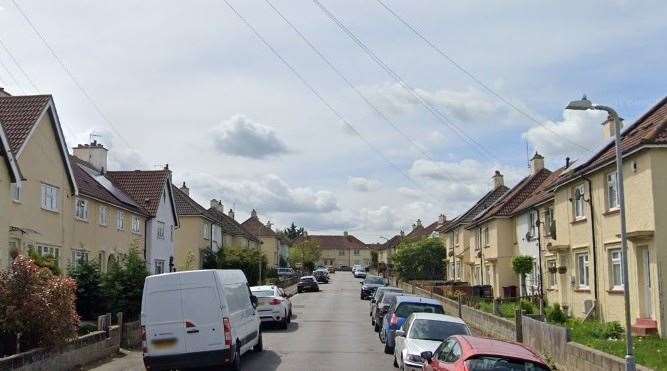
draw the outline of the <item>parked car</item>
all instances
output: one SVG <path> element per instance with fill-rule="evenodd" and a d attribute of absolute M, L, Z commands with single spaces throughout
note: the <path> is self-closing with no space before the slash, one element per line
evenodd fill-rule
<path fill-rule="evenodd" d="M 318 283 L 327 283 L 329 282 L 329 278 L 328 273 L 326 270 L 315 270 L 312 275 L 313 275 Z"/>
<path fill-rule="evenodd" d="M 374 310 L 377 306 L 378 300 L 382 300 L 381 299 L 383 295 L 382 293 L 386 291 L 397 292 L 402 292 L 403 290 L 397 287 L 389 286 L 380 286 L 382 287 L 378 287 L 370 298 L 369 307 L 369 313 L 372 318 Z"/>
<path fill-rule="evenodd" d="M 420 354 L 425 351 L 435 352 L 442 342 L 451 336 L 456 335 L 470 335 L 471 333 L 464 321 L 457 317 L 442 314 L 426 313 L 413 313 L 408 317 L 403 325 L 395 334 L 394 365 L 402 370 L 421 370 L 424 362 Z"/>
<path fill-rule="evenodd" d="M 331 273 L 335 273 L 336 271 L 335 267 L 331 265 L 329 265 L 328 267 L 327 265 L 328 272 Z"/>
<path fill-rule="evenodd" d="M 319 286 L 314 276 L 304 276 L 303 277 L 302 276 L 297 284 L 297 292 L 300 293 L 307 291 L 319 291 Z"/>
<path fill-rule="evenodd" d="M 361 266 L 358 265 L 358 266 L 353 267 L 353 274 L 355 278 L 365 278 L 367 274 L 366 270 Z"/>
<path fill-rule="evenodd" d="M 420 312 L 444 314 L 444 309 L 442 305 L 439 301 L 433 299 L 416 296 L 399 295 L 392 298 L 392 302 L 388 311 L 383 318 L 382 326 L 379 335 L 380 339 L 385 345 L 384 350 L 386 354 L 392 354 L 394 351 L 394 341 L 395 331 L 399 329 L 403 324 L 406 318 L 413 313 Z"/>
<path fill-rule="evenodd" d="M 378 287 L 387 286 L 387 280 L 382 277 L 378 276 L 366 276 L 363 282 L 361 282 L 360 299 L 365 300 L 370 299 L 373 295 Z"/>
<path fill-rule="evenodd" d="M 230 366 L 235 370 L 240 369 L 241 355 L 251 350 L 262 351 L 263 347 L 260 319 L 256 312 L 257 298 L 252 295 L 249 289 L 246 277 L 241 270 L 196 270 L 147 276 L 145 280 L 142 299 L 141 320 L 143 360 L 146 368 L 152 370 L 165 370 L 192 367 Z"/>
<path fill-rule="evenodd" d="M 280 288 L 276 286 L 253 286 L 251 289 L 252 294 L 258 298 L 257 311 L 260 317 L 260 320 L 264 323 L 268 322 L 278 324 L 281 328 L 286 329 L 291 321 L 292 309 L 292 305 L 288 295 Z"/>
<path fill-rule="evenodd" d="M 539 355 L 521 344 L 492 339 L 469 336 L 456 335 L 449 338 L 438 347 L 435 352 L 425 351 L 420 354 L 425 361 L 422 370 L 435 371 L 476 371 L 499 370 L 518 370 L 549 371 L 550 369 Z"/>
<path fill-rule="evenodd" d="M 279 277 L 283 277 L 287 278 L 292 277 L 296 275 L 296 272 L 291 268 L 277 268 L 277 273 Z"/>
<path fill-rule="evenodd" d="M 350 271 L 352 270 L 351 267 L 350 267 L 346 265 L 339 265 L 337 269 L 339 271 Z"/>
<path fill-rule="evenodd" d="M 380 332 L 384 316 L 386 315 L 390 307 L 392 301 L 394 297 L 405 294 L 401 292 L 383 292 L 382 299 L 379 298 L 378 305 L 373 314 L 372 320 L 371 322 L 374 327 L 374 332 Z"/>

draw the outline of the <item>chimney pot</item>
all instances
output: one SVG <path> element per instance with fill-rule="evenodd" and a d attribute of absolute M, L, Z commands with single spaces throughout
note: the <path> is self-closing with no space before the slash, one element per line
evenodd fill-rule
<path fill-rule="evenodd" d="M 501 174 L 499 170 L 496 170 L 494 176 L 492 177 L 494 184 L 494 189 L 498 188 L 504 185 L 504 178 L 502 174 Z"/>
<path fill-rule="evenodd" d="M 251 213 L 251 217 L 256 218 L 257 216 L 257 211 L 254 209 L 252 209 Z"/>
<path fill-rule="evenodd" d="M 107 159 L 108 151 L 101 143 L 96 145 L 96 141 L 93 141 L 93 145 L 85 144 L 80 144 L 73 148 L 73 155 L 78 158 L 90 164 L 96 170 L 102 172 L 107 168 Z"/>
<path fill-rule="evenodd" d="M 570 167 L 570 157 L 566 157 L 566 162 L 565 167 L 568 168 Z"/>
<path fill-rule="evenodd" d="M 181 191 L 185 193 L 185 194 L 189 196 L 189 189 L 186 185 L 186 184 L 185 180 L 180 188 Z"/>
<path fill-rule="evenodd" d="M 536 174 L 543 169 L 544 169 L 544 157 L 542 156 L 537 152 L 535 152 L 535 154 L 531 160 L 530 159 L 531 174 L 534 175 Z"/>
<path fill-rule="evenodd" d="M 233 210 L 233 209 L 230 208 L 229 211 L 228 216 L 232 218 L 234 221 L 235 217 L 235 214 Z"/>

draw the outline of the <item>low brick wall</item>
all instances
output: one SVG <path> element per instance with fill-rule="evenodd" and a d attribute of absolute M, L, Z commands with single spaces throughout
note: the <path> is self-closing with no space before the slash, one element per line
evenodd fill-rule
<path fill-rule="evenodd" d="M 39 371 L 63 371 L 75 369 L 92 362 L 105 358 L 118 352 L 120 344 L 120 330 L 119 326 L 111 326 L 108 338 L 105 331 L 97 331 L 81 336 L 75 340 L 71 341 L 60 350 L 51 350 L 39 348 L 0 359 L 0 370 Z"/>
<path fill-rule="evenodd" d="M 128 349 L 137 348 L 141 346 L 141 326 L 140 321 L 130 322 L 124 323 L 123 328 L 121 342 L 121 347 Z"/>

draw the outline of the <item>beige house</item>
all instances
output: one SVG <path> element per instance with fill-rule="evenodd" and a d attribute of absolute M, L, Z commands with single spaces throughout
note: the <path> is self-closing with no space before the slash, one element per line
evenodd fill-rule
<path fill-rule="evenodd" d="M 498 172 L 494 176 L 494 188 L 488 192 L 468 210 L 456 218 L 449 222 L 441 229 L 440 234 L 447 252 L 447 263 L 446 270 L 447 280 L 465 282 L 476 285 L 482 284 L 483 278 L 481 274 L 481 255 L 470 242 L 474 243 L 473 234 L 473 230 L 468 228 L 474 219 L 488 208 L 509 190 L 504 184 L 502 175 Z M 488 277 L 485 282 L 489 281 Z"/>
<path fill-rule="evenodd" d="M 319 243 L 321 255 L 318 264 L 328 266 L 330 265 L 335 267 L 346 266 L 351 267 L 355 265 L 360 265 L 369 266 L 371 262 L 371 250 L 367 245 L 357 238 L 345 231 L 342 235 L 307 235 L 296 240 L 295 244 L 304 240 L 313 240 Z"/>
<path fill-rule="evenodd" d="M 281 242 L 277 233 L 272 230 L 272 226 L 270 220 L 265 224 L 259 220 L 256 210 L 251 210 L 251 216 L 245 222 L 241 223 L 242 227 L 261 240 L 261 250 L 267 260 L 267 265 L 270 267 L 278 267 L 279 255 L 281 251 Z"/>
<path fill-rule="evenodd" d="M 53 100 L 50 95 L 25 96 L 10 96 L 2 91 L 0 95 L 0 124 L 6 136 L 10 152 L 15 158 L 15 165 L 20 171 L 22 182 L 12 185 L 10 200 L 2 213 L 8 225 L 8 243 L 0 245 L 0 266 L 6 266 L 10 260 L 10 251 L 14 250 L 25 254 L 30 250 L 55 256 L 62 269 L 70 262 L 70 241 L 73 225 L 74 200 L 78 192 L 65 142 Z"/>
<path fill-rule="evenodd" d="M 0 210 L 5 211 L 9 209 L 11 198 L 11 191 L 20 192 L 21 186 L 21 175 L 13 155 L 10 149 L 9 142 L 1 124 L 0 126 L 0 161 Z M 9 213 L 5 212 L 0 212 L 0 231 L 4 231 L 0 235 L 0 252 L 3 248 L 8 246 L 9 217 Z M 0 269 L 4 268 L 9 259 L 3 255 L 0 258 Z M 0 93 L 2 93 L 2 88 L 0 88 Z"/>
<path fill-rule="evenodd" d="M 388 265 L 391 263 L 391 258 L 395 252 L 397 247 L 401 242 L 405 236 L 404 232 L 401 230 L 400 234 L 396 235 L 389 239 L 383 244 L 382 244 L 378 250 L 378 262 Z"/>
<path fill-rule="evenodd" d="M 627 284 L 630 289 L 631 315 L 635 322 L 632 330 L 641 334 L 656 331 L 663 335 L 667 329 L 665 294 L 662 290 L 667 286 L 667 277 L 660 269 L 667 261 L 667 171 L 667 96 L 622 133 L 623 163 L 628 239 L 628 280 L 624 277 L 621 266 L 619 202 L 614 162 L 615 158 L 613 141 L 586 162 L 562 175 L 553 187 L 556 237 L 547 244 L 548 254 L 546 264 L 561 267 L 555 284 L 549 292 L 549 298 L 566 306 L 572 315 L 583 318 L 594 306 L 602 320 L 624 320 L 623 291 Z M 605 132 L 614 132 L 607 122 Z"/>
<path fill-rule="evenodd" d="M 521 294 L 519 290 L 519 277 L 512 269 L 512 258 L 518 254 L 515 220 L 512 216 L 515 208 L 523 202 L 551 175 L 551 171 L 544 168 L 544 161 L 542 157 L 536 154 L 531 161 L 531 174 L 523 179 L 488 208 L 473 219 L 467 229 L 471 231 L 470 244 L 473 255 L 471 261 L 480 263 L 480 265 L 475 264 L 472 269 L 474 282 L 479 278 L 479 284 L 491 285 L 495 297 L 515 297 Z M 502 175 L 496 174 L 494 178 L 497 187 L 503 184 Z"/>
<path fill-rule="evenodd" d="M 216 222 L 210 212 L 200 205 L 189 196 L 189 188 L 184 184 L 179 188 L 173 185 L 173 190 L 176 207 L 179 218 L 180 226 L 176 233 L 175 259 L 177 269 L 181 271 L 185 270 L 200 269 L 202 265 L 205 251 L 217 252 L 223 245 L 223 241 L 222 230 L 220 224 Z"/>
<path fill-rule="evenodd" d="M 231 208 L 225 215 L 224 206 L 221 201 L 214 199 L 210 201 L 209 215 L 215 220 L 216 224 L 220 226 L 222 236 L 220 248 L 227 246 L 244 247 L 242 248 L 258 249 L 261 244 L 261 240 L 256 236 L 251 233 L 239 223 L 235 219 L 235 213 Z"/>

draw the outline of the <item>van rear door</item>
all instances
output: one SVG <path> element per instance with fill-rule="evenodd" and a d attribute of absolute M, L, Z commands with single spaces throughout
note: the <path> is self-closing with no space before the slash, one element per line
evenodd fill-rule
<path fill-rule="evenodd" d="M 187 352 L 200 352 L 224 349 L 224 330 L 222 322 L 222 307 L 215 282 L 214 272 L 209 271 L 204 275 L 202 271 L 197 274 L 184 274 L 181 280 L 181 292 L 183 312 L 183 318 L 185 322 Z"/>
<path fill-rule="evenodd" d="M 144 299 L 144 308 L 142 321 L 146 331 L 146 343 L 148 354 L 154 356 L 183 353 L 187 351 L 181 301 L 181 295 L 179 287 L 179 275 L 166 275 L 155 279 L 149 278 L 148 292 Z"/>

